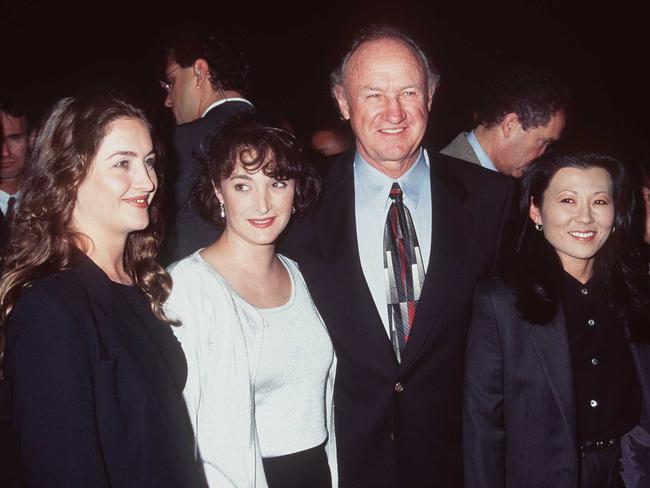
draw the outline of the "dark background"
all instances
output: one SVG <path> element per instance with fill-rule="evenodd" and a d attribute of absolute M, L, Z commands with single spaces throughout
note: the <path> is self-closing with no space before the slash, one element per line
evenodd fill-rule
<path fill-rule="evenodd" d="M 648 159 L 650 95 L 647 62 L 649 18 L 640 2 L 610 1 L 605 8 L 593 2 L 472 2 L 453 0 L 426 3 L 405 0 L 302 3 L 276 1 L 263 3 L 180 0 L 175 3 L 155 2 L 80 2 L 4 1 L 0 21 L 0 86 L 28 99 L 36 116 L 57 97 L 93 90 L 115 89 L 130 93 L 168 128 L 172 121 L 162 106 L 163 94 L 156 80 L 162 76 L 164 38 L 182 22 L 193 19 L 212 25 L 216 33 L 225 32 L 239 36 L 253 68 L 253 90 L 250 96 L 257 106 L 291 122 L 299 135 L 306 136 L 315 126 L 337 118 L 328 94 L 327 78 L 334 61 L 360 26 L 383 21 L 405 28 L 423 43 L 443 75 L 435 98 L 428 137 L 436 149 L 446 144 L 459 130 L 471 128 L 471 114 L 485 79 L 504 66 L 515 63 L 540 64 L 566 80 L 575 104 L 564 139 L 567 146 L 609 151 L 631 162 Z"/>

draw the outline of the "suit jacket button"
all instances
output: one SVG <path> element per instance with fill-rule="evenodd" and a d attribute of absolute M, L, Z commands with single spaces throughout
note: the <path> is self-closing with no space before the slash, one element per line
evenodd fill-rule
<path fill-rule="evenodd" d="M 399 382 L 397 383 L 396 383 L 394 387 L 394 391 L 400 393 L 404 391 L 404 386 Z"/>

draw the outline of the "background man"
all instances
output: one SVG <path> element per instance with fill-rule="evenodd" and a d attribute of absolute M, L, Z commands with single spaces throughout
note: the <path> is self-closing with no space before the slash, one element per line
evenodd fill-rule
<path fill-rule="evenodd" d="M 488 88 L 481 108 L 478 114 L 478 125 L 470 132 L 461 132 L 441 153 L 471 162 L 482 166 L 517 178 L 521 177 L 527 165 L 534 159 L 542 155 L 548 146 L 559 139 L 565 126 L 565 115 L 568 102 L 568 94 L 565 86 L 550 74 L 539 69 L 528 67 L 517 67 L 505 72 L 495 79 Z"/>
<path fill-rule="evenodd" d="M 25 114 L 20 108 L 11 105 L 9 101 L 0 100 L 0 141 L 2 145 L 0 172 L 0 252 L 4 249 L 9 236 L 9 221 L 17 207 L 21 188 L 20 171 L 24 163 L 27 151 L 29 139 L 27 119 Z"/>
<path fill-rule="evenodd" d="M 360 33 L 332 76 L 332 91 L 343 117 L 349 121 L 356 140 L 355 151 L 338 157 L 325 176 L 322 203 L 313 216 L 295 220 L 286 239 L 286 251 L 297 260 L 316 304 L 327 325 L 338 355 L 335 404 L 340 487 L 401 487 L 462 486 L 461 431 L 463 354 L 474 284 L 492 268 L 511 190 L 508 179 L 457 159 L 428 153 L 421 147 L 438 75 L 421 48 L 407 35 L 391 27 L 378 27 Z"/>
<path fill-rule="evenodd" d="M 171 185 L 170 212 L 172 218 L 167 223 L 167 238 L 162 251 L 162 261 L 171 262 L 181 258 L 214 241 L 218 236 L 218 230 L 202 219 L 191 205 L 190 196 L 192 179 L 199 166 L 199 157 L 206 149 L 212 137 L 217 134 L 226 121 L 235 114 L 254 109 L 251 103 L 244 96 L 248 89 L 248 79 L 249 67 L 242 53 L 224 41 L 208 34 L 195 34 L 195 29 L 190 29 L 174 40 L 168 49 L 165 77 L 161 84 L 166 91 L 165 106 L 171 109 L 176 125 L 173 134 L 174 163 L 169 180 Z"/>
<path fill-rule="evenodd" d="M 21 184 L 20 173 L 26 158 L 29 142 L 29 129 L 26 115 L 22 108 L 12 100 L 0 97 L 0 142 L 2 151 L 0 155 L 0 256 L 4 253 L 9 236 L 9 222 L 17 207 L 20 196 Z M 19 476 L 18 446 L 10 426 L 9 405 L 6 393 L 4 380 L 0 377 L 0 486 L 9 488 L 22 486 Z"/>

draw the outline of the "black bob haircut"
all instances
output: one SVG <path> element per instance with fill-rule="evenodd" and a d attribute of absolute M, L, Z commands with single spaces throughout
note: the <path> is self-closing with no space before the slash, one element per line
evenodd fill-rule
<path fill-rule="evenodd" d="M 303 215 L 315 205 L 320 195 L 320 180 L 313 166 L 306 161 L 304 151 L 293 134 L 289 132 L 266 123 L 258 113 L 250 112 L 233 117 L 217 136 L 213 138 L 206 156 L 202 159 L 201 169 L 195 182 L 192 194 L 193 204 L 203 218 L 218 227 L 223 227 L 225 221 L 220 215 L 220 205 L 215 193 L 215 188 L 219 188 L 222 180 L 229 177 L 240 162 L 250 174 L 261 171 L 267 176 L 279 180 L 295 180 L 294 207 L 297 215 Z"/>

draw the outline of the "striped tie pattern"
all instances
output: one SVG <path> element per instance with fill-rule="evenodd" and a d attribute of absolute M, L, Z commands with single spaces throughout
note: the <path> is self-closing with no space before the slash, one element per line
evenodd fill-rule
<path fill-rule="evenodd" d="M 400 363 L 409 337 L 424 278 L 424 268 L 416 232 L 408 208 L 403 205 L 403 191 L 396 181 L 392 186 L 389 195 L 392 201 L 388 214 L 384 231 L 384 264 L 390 336 L 391 342 L 397 358 Z"/>

